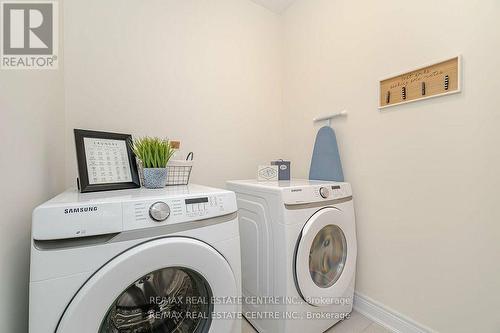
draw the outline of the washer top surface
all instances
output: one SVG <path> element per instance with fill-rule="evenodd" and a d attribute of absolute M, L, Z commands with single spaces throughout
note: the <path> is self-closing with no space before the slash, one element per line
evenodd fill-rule
<path fill-rule="evenodd" d="M 230 191 L 192 184 L 183 186 L 168 187 L 160 189 L 148 189 L 144 188 L 114 191 L 89 193 L 80 193 L 75 189 L 70 189 L 39 206 L 33 211 L 32 235 L 35 240 L 50 240 L 76 238 L 122 232 L 123 231 L 141 229 L 207 219 L 230 214 L 236 212 L 237 208 L 234 193 Z"/>
<path fill-rule="evenodd" d="M 194 184 L 188 184 L 190 185 L 175 186 L 171 186 L 159 189 L 150 189 L 142 188 L 122 190 L 108 191 L 88 193 L 81 193 L 75 188 L 69 189 L 50 200 L 39 206 L 41 208 L 56 205 L 71 203 L 75 204 L 92 202 L 93 203 L 101 203 L 118 202 L 144 200 L 149 200 L 155 198 L 167 198 L 183 197 L 193 195 L 206 195 L 219 193 L 228 191 L 220 189 Z"/>

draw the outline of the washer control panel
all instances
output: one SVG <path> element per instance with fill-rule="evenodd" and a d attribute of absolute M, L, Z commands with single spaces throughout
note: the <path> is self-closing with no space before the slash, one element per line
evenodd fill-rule
<path fill-rule="evenodd" d="M 149 214 L 150 216 L 154 221 L 161 222 L 165 221 L 169 216 L 170 214 L 170 207 L 164 202 L 160 201 L 151 205 L 149 210 Z"/>
<path fill-rule="evenodd" d="M 198 217 L 202 217 L 209 214 L 218 208 L 223 209 L 224 203 L 222 200 L 219 201 L 217 196 L 208 196 L 204 197 L 185 199 L 184 201 L 186 213 L 188 217 L 192 217 L 194 218 Z"/>
<path fill-rule="evenodd" d="M 233 214 L 237 211 L 236 197 L 234 192 L 192 184 L 191 185 L 151 190 L 142 188 L 118 191 L 91 193 L 81 193 L 75 189 L 70 189 L 39 206 L 33 211 L 32 236 L 34 240 L 51 240 L 66 239 L 118 233 L 129 230 L 151 228 L 180 223 L 197 223 L 197 221 Z"/>
<path fill-rule="evenodd" d="M 159 198 L 147 201 L 123 202 L 123 230 L 129 230 L 138 229 L 170 224 L 180 223 L 206 219 L 229 214 L 237 211 L 236 203 L 234 193 L 230 192 L 222 192 L 222 193 L 206 195 L 169 198 Z"/>
<path fill-rule="evenodd" d="M 283 195 L 284 203 L 289 205 L 321 202 L 348 198 L 352 196 L 352 191 L 349 183 L 335 183 L 328 183 L 316 185 L 291 187 L 284 189 Z"/>

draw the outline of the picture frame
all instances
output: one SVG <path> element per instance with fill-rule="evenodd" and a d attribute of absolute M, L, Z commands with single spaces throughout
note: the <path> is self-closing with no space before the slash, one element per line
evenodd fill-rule
<path fill-rule="evenodd" d="M 81 193 L 139 188 L 141 186 L 137 166 L 136 159 L 131 147 L 132 143 L 132 136 L 129 134 L 113 133 L 79 129 L 74 129 L 74 133 L 78 168 L 78 187 Z"/>

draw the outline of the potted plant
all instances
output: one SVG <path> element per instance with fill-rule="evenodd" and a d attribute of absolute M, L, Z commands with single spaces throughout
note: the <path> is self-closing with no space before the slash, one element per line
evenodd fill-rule
<path fill-rule="evenodd" d="M 143 137 L 134 140 L 132 148 L 136 156 L 140 161 L 143 167 L 144 185 L 147 188 L 162 188 L 166 186 L 168 172 L 166 167 L 169 160 L 175 152 L 175 150 L 167 139 L 163 139 L 156 137 Z"/>

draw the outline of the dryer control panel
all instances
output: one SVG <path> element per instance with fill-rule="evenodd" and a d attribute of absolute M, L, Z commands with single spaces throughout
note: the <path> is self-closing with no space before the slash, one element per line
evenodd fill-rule
<path fill-rule="evenodd" d="M 304 204 L 337 200 L 348 198 L 352 196 L 352 191 L 349 183 L 326 183 L 323 184 L 303 186 L 289 187 L 283 189 L 283 199 L 285 204 L 290 205 Z"/>

